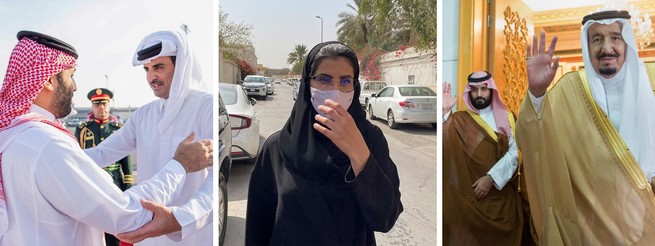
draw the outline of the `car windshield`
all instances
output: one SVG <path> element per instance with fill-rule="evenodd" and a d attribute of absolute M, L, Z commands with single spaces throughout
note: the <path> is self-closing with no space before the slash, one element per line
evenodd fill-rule
<path fill-rule="evenodd" d="M 238 97 L 237 92 L 234 88 L 230 87 L 222 87 L 222 85 L 219 89 L 220 96 L 222 97 L 224 105 L 232 105 L 236 104 Z"/>
<path fill-rule="evenodd" d="M 266 80 L 262 77 L 246 77 L 244 80 L 244 82 L 263 82 Z"/>
<path fill-rule="evenodd" d="M 400 95 L 405 96 L 436 96 L 436 94 L 434 91 L 427 87 L 399 87 L 399 89 Z"/>

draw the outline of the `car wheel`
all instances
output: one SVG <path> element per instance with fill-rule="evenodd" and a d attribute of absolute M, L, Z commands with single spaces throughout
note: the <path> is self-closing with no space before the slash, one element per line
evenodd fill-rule
<path fill-rule="evenodd" d="M 387 120 L 388 126 L 392 129 L 396 129 L 398 125 L 395 121 L 394 115 L 392 111 L 393 110 L 389 110 L 387 116 Z"/>
<path fill-rule="evenodd" d="M 264 99 L 264 101 L 266 101 L 268 97 L 268 94 L 267 94 L 263 97 Z"/>
<path fill-rule="evenodd" d="M 376 119 L 376 118 L 373 114 L 372 106 L 369 103 L 368 108 L 367 112 L 368 110 L 369 119 L 372 120 Z"/>
<path fill-rule="evenodd" d="M 228 203 L 227 199 L 228 199 L 227 185 L 223 176 L 223 174 L 219 174 L 219 198 L 220 196 L 219 203 L 219 222 L 218 226 L 219 234 L 219 244 L 222 246 L 226 235 L 226 225 L 227 219 Z"/>

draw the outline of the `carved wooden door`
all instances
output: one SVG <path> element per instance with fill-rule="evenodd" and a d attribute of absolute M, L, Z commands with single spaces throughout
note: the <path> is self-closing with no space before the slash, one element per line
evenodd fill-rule
<path fill-rule="evenodd" d="M 487 20 L 489 28 L 488 45 L 488 68 L 494 79 L 501 93 L 501 97 L 511 111 L 517 113 L 521 102 L 527 90 L 526 55 L 526 48 L 528 40 L 532 44 L 533 22 L 533 11 L 520 0 L 489 0 L 489 16 Z"/>

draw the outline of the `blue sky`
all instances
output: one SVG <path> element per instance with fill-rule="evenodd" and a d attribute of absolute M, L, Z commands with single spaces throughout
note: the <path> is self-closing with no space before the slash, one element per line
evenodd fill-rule
<path fill-rule="evenodd" d="M 114 105 L 118 107 L 137 107 L 156 99 L 146 82 L 145 73 L 142 67 L 132 67 L 131 60 L 139 41 L 148 34 L 161 30 L 178 30 L 183 22 L 190 27 L 189 40 L 202 65 L 205 89 L 211 89 L 214 55 L 217 51 L 217 31 L 214 27 L 214 11 L 215 2 L 204 0 L 182 1 L 120 0 L 66 1 L 0 1 L 0 8 L 0 67 L 0 78 L 4 79 L 9 56 L 16 43 L 16 33 L 21 30 L 30 30 L 49 34 L 73 45 L 79 53 L 78 66 L 75 76 L 78 89 L 74 96 L 73 101 L 76 107 L 91 107 L 86 95 L 92 88 L 103 87 L 107 84 L 105 74 L 109 76 L 109 89 L 115 92 Z"/>
<path fill-rule="evenodd" d="M 340 12 L 346 11 L 353 12 L 345 4 L 350 3 L 354 5 L 353 0 L 296 0 L 274 1 L 238 0 L 220 0 L 219 4 L 223 10 L 229 14 L 228 19 L 235 22 L 242 22 L 250 24 L 254 27 L 253 31 L 255 51 L 258 59 L 258 63 L 270 68 L 291 68 L 286 62 L 288 55 L 293 49 L 296 44 L 305 44 L 309 50 L 315 45 L 319 43 L 321 38 L 321 20 L 315 17 L 319 15 L 323 18 L 323 41 L 336 40 L 336 23 Z"/>

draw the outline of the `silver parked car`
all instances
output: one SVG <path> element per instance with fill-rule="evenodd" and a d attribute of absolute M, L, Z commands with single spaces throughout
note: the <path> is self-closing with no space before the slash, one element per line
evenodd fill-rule
<path fill-rule="evenodd" d="M 366 82 L 362 82 L 362 88 L 360 93 L 359 100 L 360 104 L 365 107 L 368 105 L 368 102 L 372 94 L 376 94 L 383 88 L 387 86 L 385 82 L 379 81 L 364 81 Z"/>
<path fill-rule="evenodd" d="M 273 81 L 271 77 L 265 77 L 266 81 L 267 89 L 267 94 L 269 95 L 273 95 L 274 93 L 274 86 Z"/>
<path fill-rule="evenodd" d="M 426 86 L 412 85 L 392 85 L 384 88 L 377 94 L 372 94 L 367 107 L 368 114 L 370 119 L 381 118 L 386 119 L 389 127 L 393 129 L 397 127 L 399 123 L 429 123 L 436 129 L 437 115 L 436 111 L 437 103 L 437 95 L 433 90 Z"/>
<path fill-rule="evenodd" d="M 268 88 L 266 84 L 266 79 L 264 76 L 254 75 L 247 75 L 244 79 L 243 84 L 242 84 L 246 91 L 248 96 L 258 96 L 263 97 L 265 101 L 266 100 L 268 95 Z"/>
<path fill-rule="evenodd" d="M 230 118 L 232 135 L 231 156 L 233 160 L 243 160 L 251 164 L 255 162 L 258 154 L 259 148 L 260 122 L 255 111 L 254 105 L 256 100 L 248 97 L 240 85 L 225 83 L 219 83 L 219 93 L 222 98 Z"/>

